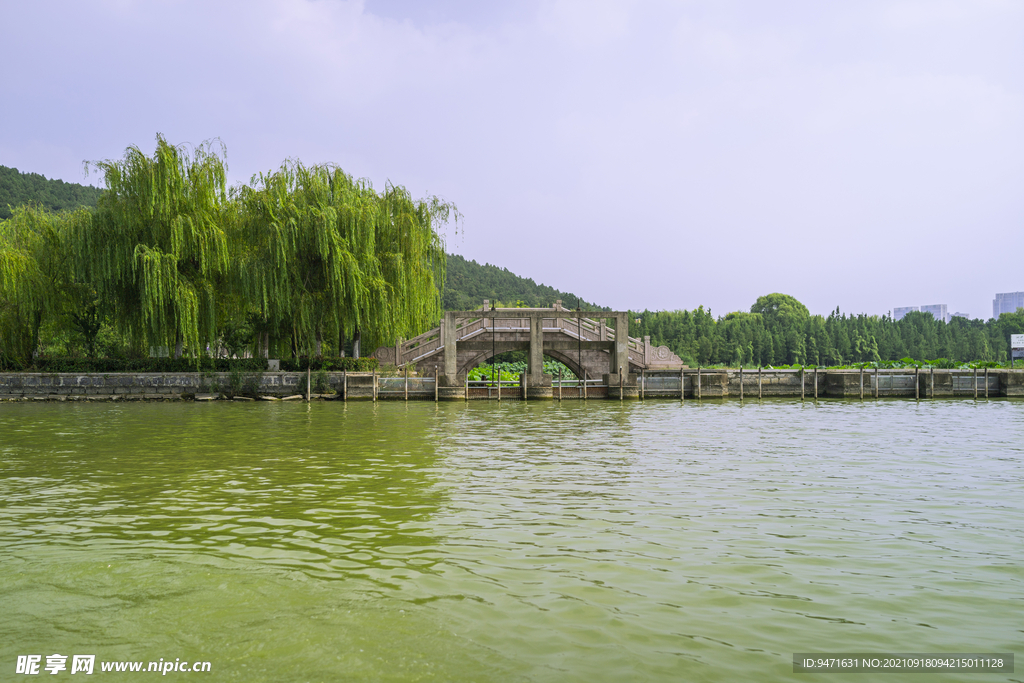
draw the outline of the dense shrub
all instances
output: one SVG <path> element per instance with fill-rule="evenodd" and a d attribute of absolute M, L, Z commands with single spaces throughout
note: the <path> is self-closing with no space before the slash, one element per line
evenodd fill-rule
<path fill-rule="evenodd" d="M 267 370 L 267 360 L 260 358 L 239 359 L 189 358 L 165 358 L 117 359 L 88 359 L 84 358 L 72 359 L 66 358 L 36 359 L 32 365 L 27 367 L 10 367 L 2 369 L 10 371 L 40 372 L 49 373 L 160 373 L 183 372 L 229 372 L 233 371 L 260 372 Z"/>
<path fill-rule="evenodd" d="M 255 373 L 268 371 L 267 360 L 262 358 L 234 359 L 212 358 L 144 358 L 134 359 L 112 358 L 99 359 L 77 358 L 36 358 L 32 364 L 27 366 L 0 355 L 0 371 L 13 372 L 70 373 L 159 373 L 186 372 L 234 372 Z M 308 368 L 314 371 L 346 371 L 367 372 L 380 368 L 377 358 L 363 358 L 339 357 L 335 358 L 311 359 L 306 358 L 281 360 L 281 370 L 291 372 L 304 371 Z"/>
<path fill-rule="evenodd" d="M 380 368 L 379 361 L 375 358 L 333 357 L 335 358 L 304 358 L 281 360 L 281 371 L 304 371 L 308 368 L 312 370 L 364 372 L 368 372 Z"/>

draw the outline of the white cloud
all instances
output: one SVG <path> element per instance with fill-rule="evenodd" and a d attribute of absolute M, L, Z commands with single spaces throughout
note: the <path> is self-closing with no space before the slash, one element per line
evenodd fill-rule
<path fill-rule="evenodd" d="M 462 252 L 614 306 L 669 307 L 711 305 L 717 313 L 744 307 L 765 291 L 788 290 L 816 310 L 888 310 L 897 294 L 921 286 L 905 267 L 904 255 L 883 245 L 952 244 L 963 237 L 1005 245 L 990 270 L 1012 270 L 1008 255 L 1024 246 L 1019 220 L 1024 173 L 1022 13 L 1013 5 L 993 3 L 964 15 L 961 3 L 772 4 L 734 0 L 717 3 L 536 2 L 487 13 L 472 4 L 325 0 L 259 0 L 247 3 L 109 3 L 105 5 L 16 6 L 10 23 L 22 27 L 0 46 L 12 92 L 32 93 L 0 111 L 0 163 L 79 181 L 81 160 L 118 156 L 128 143 L 149 147 L 157 130 L 176 143 L 220 136 L 228 146 L 233 179 L 243 180 L 288 158 L 339 163 L 351 174 L 406 184 L 415 194 L 439 193 L 456 202 L 467 216 Z M 874 249 L 877 280 L 834 279 L 794 264 L 804 249 L 851 259 L 865 244 Z M 931 282 L 933 296 L 961 309 L 982 310 L 993 288 L 983 276 L 975 283 Z M 627 263 L 631 278 L 611 278 L 615 263 Z M 722 272 L 724 253 L 747 265 Z M 959 305 L 954 293 L 972 291 Z"/>
<path fill-rule="evenodd" d="M 547 32 L 567 42 L 575 48 L 596 48 L 605 47 L 628 35 L 632 9 L 639 4 L 622 0 L 554 0 L 543 5 L 539 14 L 540 26 Z"/>

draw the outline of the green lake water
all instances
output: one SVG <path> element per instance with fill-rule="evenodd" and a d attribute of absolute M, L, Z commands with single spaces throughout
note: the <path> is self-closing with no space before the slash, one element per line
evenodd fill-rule
<path fill-rule="evenodd" d="M 96 654 L 99 680 L 152 679 L 154 674 L 99 674 L 102 660 L 200 660 L 212 662 L 211 674 L 169 673 L 167 679 L 227 681 L 837 681 L 836 674 L 792 674 L 793 652 L 1023 652 L 1024 620 L 1024 401 L 748 401 L 504 403 L 284 403 L 0 404 L 0 681 L 32 679 L 13 675 L 19 654 Z M 1024 680 L 1021 662 L 1015 674 L 888 674 L 883 681 Z"/>

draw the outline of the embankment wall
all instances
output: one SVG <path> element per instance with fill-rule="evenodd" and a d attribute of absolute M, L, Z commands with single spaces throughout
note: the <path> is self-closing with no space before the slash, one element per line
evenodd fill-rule
<path fill-rule="evenodd" d="M 279 398 L 306 393 L 307 375 L 303 372 L 263 372 L 238 374 L 224 373 L 119 373 L 97 374 L 61 373 L 0 373 L 0 399 L 34 399 L 73 400 L 77 399 L 164 400 L 242 396 L 265 396 Z M 327 393 L 332 394 L 343 384 L 345 372 L 327 373 Z"/>
<path fill-rule="evenodd" d="M 793 398 L 863 398 L 1002 397 L 1024 397 L 1024 370 L 939 370 L 918 372 L 905 370 L 821 370 L 817 372 L 794 370 L 746 370 L 718 369 L 706 370 L 686 369 L 682 374 L 677 371 L 629 375 L 623 386 L 623 398 L 680 398 L 680 379 L 685 399 L 782 397 Z M 331 372 L 319 375 L 319 383 L 302 372 L 267 372 L 259 373 L 118 373 L 100 374 L 60 373 L 0 373 L 0 400 L 161 400 L 248 397 L 281 398 L 306 394 L 308 378 L 314 398 L 384 399 L 405 399 L 400 380 L 393 380 L 388 389 L 375 374 Z M 415 380 L 407 393 L 410 399 L 433 400 L 435 396 L 431 379 L 429 384 Z M 619 399 L 618 378 L 606 385 L 591 387 L 587 397 Z M 466 400 L 465 388 L 442 387 L 440 400 Z M 470 386 L 469 400 L 496 398 L 496 391 Z M 557 387 L 530 388 L 545 392 L 529 398 L 557 398 Z M 577 398 L 577 387 L 563 389 L 564 399 Z M 516 399 L 516 389 L 502 391 L 505 398 Z"/>

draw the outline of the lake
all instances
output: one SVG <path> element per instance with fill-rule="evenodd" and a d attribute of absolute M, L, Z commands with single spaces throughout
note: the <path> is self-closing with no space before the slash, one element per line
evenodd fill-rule
<path fill-rule="evenodd" d="M 836 675 L 792 673 L 794 652 L 1013 652 L 1022 641 L 1024 597 L 1024 401 L 963 400 L 739 401 L 380 403 L 11 403 L 0 407 L 0 668 L 10 675 L 19 655 L 96 654 L 96 663 L 119 661 L 209 661 L 211 674 L 170 672 L 169 679 L 233 681 L 826 681 Z M 1019 674 L 888 674 L 884 680 L 1023 680 Z M 103 680 L 136 680 L 140 675 L 107 673 Z"/>

